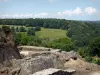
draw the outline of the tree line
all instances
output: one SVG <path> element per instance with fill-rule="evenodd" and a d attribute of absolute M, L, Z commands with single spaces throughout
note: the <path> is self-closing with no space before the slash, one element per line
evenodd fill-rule
<path fill-rule="evenodd" d="M 13 25 L 26 26 L 28 27 L 31 26 L 35 27 L 36 26 L 47 28 L 51 28 L 60 29 L 68 29 L 68 23 L 71 21 L 67 21 L 64 19 L 40 19 L 38 18 L 34 19 L 30 18 L 28 19 L 0 19 L 0 24 L 3 25 Z"/>

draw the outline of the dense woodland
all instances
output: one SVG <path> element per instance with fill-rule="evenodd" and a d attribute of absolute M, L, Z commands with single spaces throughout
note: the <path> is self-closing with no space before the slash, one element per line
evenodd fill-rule
<path fill-rule="evenodd" d="M 58 48 L 65 51 L 69 51 L 73 50 L 79 52 L 82 57 L 86 58 L 87 61 L 93 62 L 99 64 L 100 64 L 100 59 L 97 57 L 100 57 L 100 21 L 77 21 L 61 19 L 35 19 L 29 18 L 31 19 L 0 19 L 0 25 L 6 26 L 5 25 L 19 26 L 21 27 L 11 27 L 11 29 L 14 34 L 16 42 L 20 45 L 31 45 L 42 46 L 54 48 Z M 40 38 L 35 36 L 35 32 L 40 31 L 41 31 L 41 27 L 45 28 L 62 29 L 67 31 L 66 36 L 66 38 L 53 39 L 45 38 Z"/>
<path fill-rule="evenodd" d="M 46 28 L 50 28 L 61 29 L 59 28 L 64 29 L 68 29 L 68 23 L 71 21 L 67 21 L 64 19 L 35 19 L 29 18 L 31 19 L 0 19 L 0 24 L 7 25 L 15 25 L 28 26 L 34 26 L 32 27 L 38 26 Z"/>

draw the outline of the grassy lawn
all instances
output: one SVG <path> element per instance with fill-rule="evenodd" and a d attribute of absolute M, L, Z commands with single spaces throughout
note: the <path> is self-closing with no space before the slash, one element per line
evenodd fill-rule
<path fill-rule="evenodd" d="M 66 32 L 68 31 L 59 29 L 53 29 L 41 28 L 41 31 L 36 32 L 36 36 L 43 38 L 47 38 L 54 39 L 62 38 L 66 37 Z"/>

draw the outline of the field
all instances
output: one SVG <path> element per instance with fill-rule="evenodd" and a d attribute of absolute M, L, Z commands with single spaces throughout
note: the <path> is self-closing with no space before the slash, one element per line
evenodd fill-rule
<path fill-rule="evenodd" d="M 56 29 L 43 28 L 41 28 L 41 31 L 37 31 L 36 33 L 36 37 L 37 36 L 41 38 L 48 38 L 52 39 L 65 38 L 66 36 L 67 31 L 66 30 Z M 17 28 L 15 27 L 20 27 L 22 26 L 18 26 L 14 25 L 15 26 L 10 25 L 5 25 L 7 26 L 14 27 Z M 28 28 L 24 26 L 26 29 Z M 0 27 L 2 26 L 1 24 Z"/>
<path fill-rule="evenodd" d="M 36 32 L 36 36 L 43 38 L 48 38 L 53 39 L 62 38 L 66 37 L 66 32 L 68 31 L 59 29 L 53 29 L 41 28 L 41 31 Z"/>

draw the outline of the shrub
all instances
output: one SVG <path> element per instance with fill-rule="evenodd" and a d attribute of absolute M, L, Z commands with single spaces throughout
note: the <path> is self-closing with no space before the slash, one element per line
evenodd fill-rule
<path fill-rule="evenodd" d="M 78 53 L 84 58 L 84 57 L 89 56 L 88 47 L 82 47 L 78 49 Z"/>
<path fill-rule="evenodd" d="M 22 26 L 19 28 L 20 32 L 26 32 L 26 31 L 25 27 Z"/>
<path fill-rule="evenodd" d="M 41 31 L 41 27 L 40 26 L 36 26 L 35 29 L 35 31 Z"/>
<path fill-rule="evenodd" d="M 93 58 L 92 62 L 96 64 L 100 65 L 100 58 Z"/>
<path fill-rule="evenodd" d="M 88 56 L 86 56 L 85 59 L 86 61 L 91 62 L 92 62 L 92 57 Z"/>
<path fill-rule="evenodd" d="M 35 32 L 34 28 L 28 28 L 27 34 L 33 36 L 35 36 Z"/>

